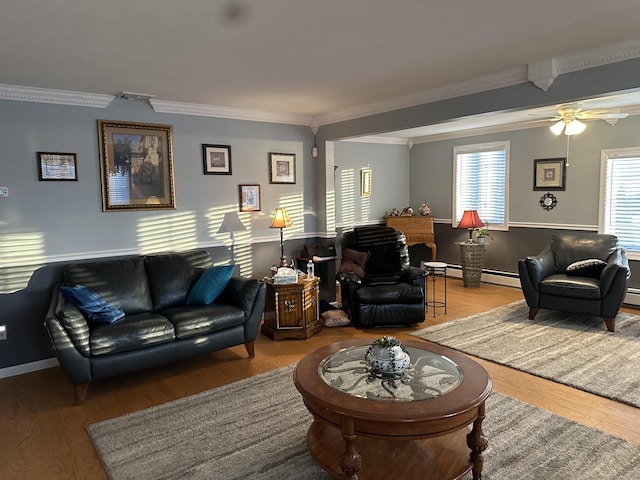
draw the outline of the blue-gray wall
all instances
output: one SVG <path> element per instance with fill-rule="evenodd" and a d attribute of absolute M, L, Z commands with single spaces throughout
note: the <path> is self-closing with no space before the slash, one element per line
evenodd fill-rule
<path fill-rule="evenodd" d="M 8 187 L 9 196 L 0 200 L 0 324 L 7 325 L 8 340 L 0 342 L 0 368 L 44 359 L 52 355 L 42 324 L 49 300 L 51 284 L 59 278 L 61 265 L 74 260 L 206 247 L 220 263 L 236 262 L 243 276 L 262 278 L 279 258 L 279 231 L 268 228 L 274 207 L 286 206 L 295 225 L 285 230 L 287 257 L 298 255 L 306 240 L 317 241 L 315 162 L 311 157 L 313 133 L 305 126 L 156 113 L 147 103 L 115 99 L 106 109 L 0 100 L 0 185 Z M 173 125 L 176 210 L 102 212 L 97 119 L 107 119 Z M 262 211 L 238 214 L 248 230 L 236 234 L 233 249 L 229 234 L 216 234 L 225 212 L 238 210 L 238 184 L 260 184 Z M 38 181 L 37 151 L 77 153 L 79 181 L 75 182 Z M 202 144 L 231 145 L 232 175 L 203 175 Z M 269 152 L 292 153 L 296 155 L 296 185 L 269 184 Z"/>

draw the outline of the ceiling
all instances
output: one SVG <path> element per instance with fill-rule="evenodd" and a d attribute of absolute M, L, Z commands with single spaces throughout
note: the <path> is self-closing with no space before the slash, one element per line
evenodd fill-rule
<path fill-rule="evenodd" d="M 472 85 L 492 75 L 525 70 L 528 64 L 639 41 L 640 2 L 636 0 L 539 0 L 521 3 L 510 0 L 345 0 L 304 1 L 300 0 L 148 0 L 18 0 L 4 2 L 0 19 L 0 84 L 112 95 L 125 91 L 149 94 L 160 100 L 294 115 L 321 123 L 421 103 L 453 85 Z M 447 122 L 438 129 L 470 128 L 466 123 Z M 420 137 L 424 131 L 398 132 L 398 136 Z M 624 99 L 625 105 L 640 104 L 635 94 Z M 497 118 L 470 119 L 477 129 L 480 121 L 499 122 Z M 606 108 L 613 99 L 593 100 Z M 537 113 L 553 114 L 554 107 Z"/>

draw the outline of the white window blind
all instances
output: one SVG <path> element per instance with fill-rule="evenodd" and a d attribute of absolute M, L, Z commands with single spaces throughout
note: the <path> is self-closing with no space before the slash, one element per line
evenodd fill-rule
<path fill-rule="evenodd" d="M 455 183 L 453 205 L 453 227 L 457 226 L 465 210 L 477 210 L 482 221 L 494 228 L 507 229 L 508 184 L 509 142 L 494 143 L 463 146 L 454 148 L 454 179 Z"/>
<path fill-rule="evenodd" d="M 602 152 L 600 223 L 599 232 L 616 235 L 620 243 L 633 258 L 640 259 L 640 148 L 628 149 L 606 150 Z"/>

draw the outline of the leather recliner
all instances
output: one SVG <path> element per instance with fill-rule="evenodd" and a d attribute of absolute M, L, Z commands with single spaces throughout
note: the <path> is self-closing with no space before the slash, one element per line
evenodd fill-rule
<path fill-rule="evenodd" d="M 387 226 L 366 226 L 357 228 L 344 234 L 342 239 L 343 255 L 343 270 L 345 254 L 350 250 L 368 254 L 363 276 L 351 271 L 339 271 L 336 279 L 340 282 L 342 306 L 354 326 L 360 328 L 383 326 L 408 325 L 423 322 L 425 318 L 425 270 L 411 266 L 405 234 Z"/>
<path fill-rule="evenodd" d="M 625 249 L 619 246 L 617 236 L 604 234 L 566 233 L 553 235 L 551 241 L 538 255 L 518 260 L 519 275 L 526 302 L 529 307 L 529 319 L 533 320 L 540 308 L 598 316 L 603 318 L 607 328 L 612 333 L 615 329 L 615 318 L 625 297 L 630 270 Z"/>

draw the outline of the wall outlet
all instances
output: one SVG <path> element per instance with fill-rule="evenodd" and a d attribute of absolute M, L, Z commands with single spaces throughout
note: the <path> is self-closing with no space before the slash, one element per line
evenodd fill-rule
<path fill-rule="evenodd" d="M 8 197 L 8 188 L 6 187 L 0 187 L 0 197 Z"/>
<path fill-rule="evenodd" d="M 7 340 L 7 332 L 6 325 L 0 325 L 0 340 Z"/>

